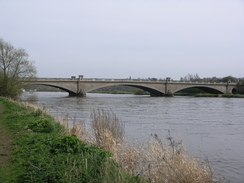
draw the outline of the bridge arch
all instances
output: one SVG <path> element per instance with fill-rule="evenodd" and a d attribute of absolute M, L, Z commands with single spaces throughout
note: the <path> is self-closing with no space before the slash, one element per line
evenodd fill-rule
<path fill-rule="evenodd" d="M 231 92 L 233 93 L 231 94 L 237 94 L 238 92 L 237 88 L 233 88 Z"/>
<path fill-rule="evenodd" d="M 182 90 L 190 88 L 194 88 L 199 89 L 207 93 L 214 94 L 224 94 L 225 92 L 220 90 L 220 89 L 215 88 L 217 87 L 202 86 L 184 86 L 180 88 L 178 88 L 178 89 L 174 91 L 174 93 L 178 92 Z"/>
<path fill-rule="evenodd" d="M 86 93 L 87 91 L 87 93 L 92 91 L 98 89 L 111 86 L 126 86 L 138 88 L 146 91 L 150 93 L 150 95 L 154 97 L 159 96 L 164 96 L 164 93 L 156 88 L 145 86 L 139 84 L 123 83 L 124 84 L 118 83 L 110 83 L 108 84 L 94 85 L 94 86 L 87 88 Z"/>
<path fill-rule="evenodd" d="M 72 91 L 72 88 L 70 86 L 66 86 L 61 84 L 47 83 L 42 83 L 38 82 L 40 83 L 36 83 L 32 82 L 34 83 L 30 83 L 30 85 L 38 85 L 49 86 L 55 88 L 61 89 L 61 90 L 69 93 L 69 96 L 79 96 L 77 95 L 77 91 L 74 87 Z"/>

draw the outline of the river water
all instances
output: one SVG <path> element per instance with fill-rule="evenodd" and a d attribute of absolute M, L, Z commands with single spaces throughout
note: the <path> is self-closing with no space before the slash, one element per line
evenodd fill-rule
<path fill-rule="evenodd" d="M 166 139 L 169 134 L 177 141 L 182 140 L 183 146 L 190 154 L 208 161 L 210 165 L 217 172 L 219 176 L 224 177 L 232 183 L 237 183 L 244 182 L 244 112 L 244 99 L 240 98 L 206 98 L 184 97 L 176 97 L 168 98 L 162 97 L 156 98 L 147 96 L 102 94 L 93 94 L 88 93 L 87 97 L 81 98 L 71 97 L 67 97 L 67 93 L 61 92 L 36 92 L 35 94 L 38 98 L 37 104 L 46 108 L 54 115 L 59 116 L 68 114 L 71 120 L 82 121 L 89 123 L 91 114 L 94 109 L 112 110 L 116 115 L 120 119 L 124 122 L 125 126 L 126 138 L 130 140 L 135 139 L 142 140 L 147 140 L 151 138 L 151 134 L 156 134 L 162 139 Z M 30 94 L 25 92 L 22 97 L 24 101 Z"/>

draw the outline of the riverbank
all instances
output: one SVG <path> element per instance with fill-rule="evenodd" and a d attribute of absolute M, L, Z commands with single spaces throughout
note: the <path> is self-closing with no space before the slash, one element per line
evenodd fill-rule
<path fill-rule="evenodd" d="M 53 117 L 38 109 L 18 103 L 12 102 L 7 99 L 0 98 L 1 109 L 0 120 L 1 133 L 0 160 L 0 182 L 6 183 L 35 182 L 66 182 L 121 182 L 142 182 L 140 179 L 130 175 L 123 170 L 115 161 L 111 159 L 112 154 L 95 146 L 85 144 L 75 136 L 70 136 L 65 128 L 58 124 Z"/>
<path fill-rule="evenodd" d="M 131 146 L 125 143 L 121 144 L 114 138 L 111 131 L 106 128 L 97 134 L 101 134 L 97 143 L 105 149 L 110 149 L 110 153 L 101 149 L 93 145 L 89 145 L 84 141 L 80 141 L 77 137 L 81 138 L 84 131 L 77 126 L 70 131 L 78 135 L 73 137 L 70 132 L 65 128 L 58 124 L 52 116 L 48 115 L 42 110 L 17 103 L 1 98 L 2 110 L 4 107 L 4 112 L 0 114 L 1 123 L 13 139 L 11 144 L 12 151 L 9 163 L 0 166 L 1 175 L 0 176 L 0 182 L 92 182 L 171 182 L 214 182 L 211 168 L 201 160 L 190 156 L 171 138 L 171 146 L 167 147 L 162 141 L 155 136 L 156 141 L 147 143 L 142 145 Z M 101 119 L 111 120 L 108 115 L 99 112 L 95 119 L 99 121 Z M 114 116 L 109 116 L 115 119 Z"/>
<path fill-rule="evenodd" d="M 216 97 L 231 98 L 244 98 L 244 95 L 238 94 L 197 94 L 193 96 L 198 97 Z"/>

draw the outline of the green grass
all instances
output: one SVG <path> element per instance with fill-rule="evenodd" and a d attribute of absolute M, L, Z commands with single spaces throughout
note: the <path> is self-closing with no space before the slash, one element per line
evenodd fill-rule
<path fill-rule="evenodd" d="M 195 97 L 217 97 L 232 98 L 244 98 L 244 95 L 238 94 L 196 94 Z"/>
<path fill-rule="evenodd" d="M 231 98 L 244 98 L 244 95 L 242 94 L 223 94 L 222 97 Z"/>
<path fill-rule="evenodd" d="M 142 182 L 144 180 L 126 173 L 111 157 L 114 155 L 109 152 L 103 150 L 95 146 L 88 145 L 79 140 L 76 136 L 69 136 L 65 135 L 66 129 L 57 123 L 52 116 L 48 115 L 40 109 L 36 109 L 19 103 L 13 102 L 4 98 L 0 98 L 0 104 L 2 107 L 2 113 L 0 113 L 0 124 L 6 129 L 13 139 L 12 143 L 10 144 L 12 151 L 8 164 L 0 164 L 0 182 L 3 183 L 44 182 L 61 183 L 73 182 L 71 183 L 82 182 Z"/>
<path fill-rule="evenodd" d="M 217 94 L 197 94 L 193 96 L 197 97 L 221 97 L 221 95 Z"/>

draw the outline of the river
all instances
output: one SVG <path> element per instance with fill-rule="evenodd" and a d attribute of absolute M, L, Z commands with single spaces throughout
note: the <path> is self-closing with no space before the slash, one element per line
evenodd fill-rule
<path fill-rule="evenodd" d="M 177 141 L 182 140 L 183 146 L 190 154 L 203 159 L 207 159 L 210 165 L 217 172 L 219 176 L 224 177 L 232 183 L 237 183 L 244 182 L 244 112 L 244 98 L 206 98 L 184 97 L 174 97 L 170 98 L 129 95 L 98 94 L 88 93 L 87 97 L 81 98 L 71 97 L 67 97 L 67 93 L 61 92 L 36 92 L 34 93 L 38 98 L 37 104 L 46 108 L 54 115 L 59 116 L 68 114 L 71 120 L 84 121 L 89 124 L 91 112 L 96 109 L 112 110 L 116 115 L 120 119 L 125 123 L 126 138 L 130 140 L 135 139 L 142 140 L 150 139 L 152 134 L 156 134 L 162 139 L 166 139 L 170 133 L 173 138 Z M 30 94 L 25 92 L 21 99 L 26 100 Z"/>

